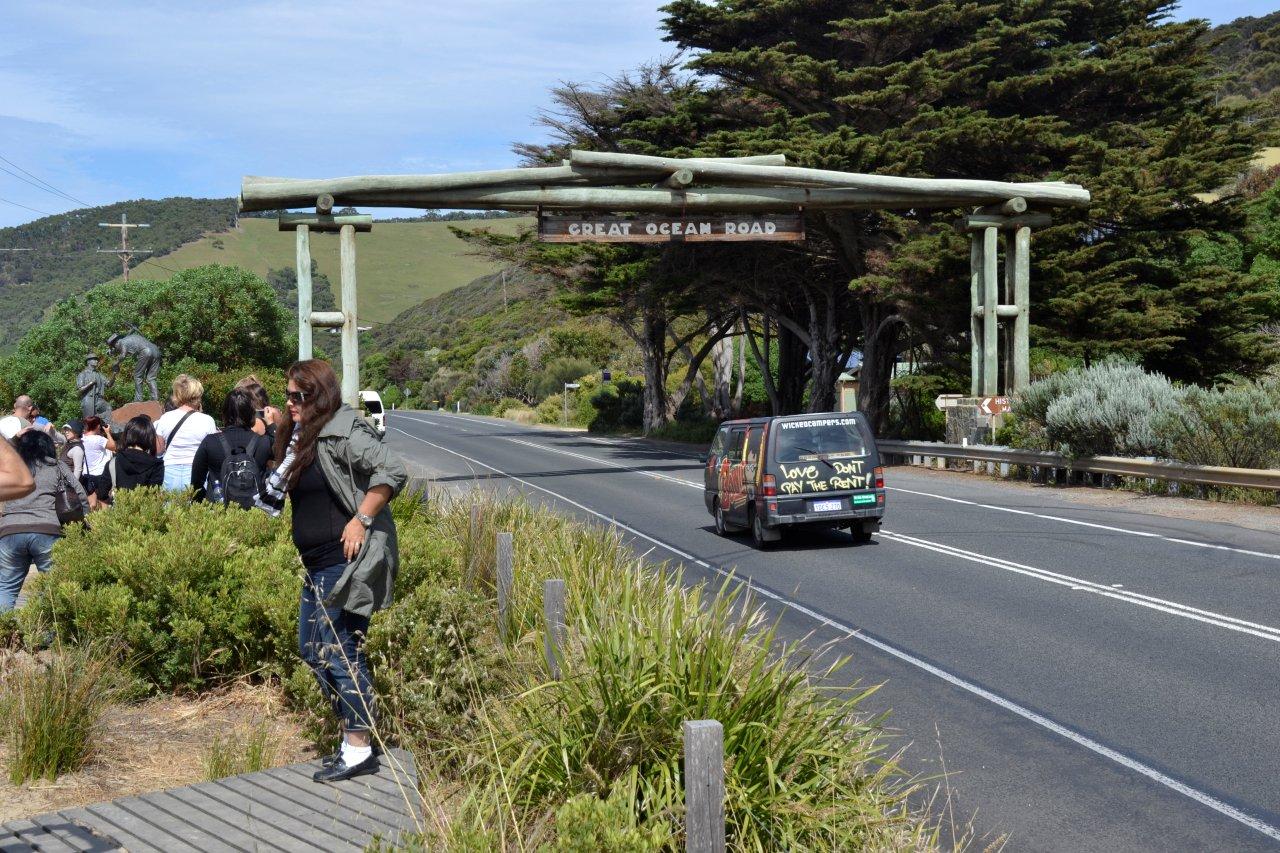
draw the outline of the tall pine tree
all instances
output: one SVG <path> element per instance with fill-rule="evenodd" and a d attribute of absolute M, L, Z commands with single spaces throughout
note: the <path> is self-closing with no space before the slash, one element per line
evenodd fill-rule
<path fill-rule="evenodd" d="M 1088 209 L 1055 212 L 1055 225 L 1034 238 L 1031 318 L 1036 341 L 1087 359 L 1113 352 L 1133 354 L 1187 381 L 1258 370 L 1274 357 L 1256 328 L 1273 309 L 1257 280 L 1187 263 L 1195 235 L 1238 227 L 1239 211 L 1231 199 L 1206 205 L 1196 196 L 1224 185 L 1245 168 L 1266 129 L 1247 120 L 1247 107 L 1216 100 L 1203 21 L 1170 22 L 1171 0 L 721 0 L 674 0 L 664 7 L 667 38 L 694 54 L 690 66 L 724 85 L 720 106 L 743 125 L 712 133 L 700 149 L 709 154 L 783 152 L 800 165 L 871 173 L 1025 181 L 1064 180 L 1081 183 L 1094 194 Z M 941 347 L 962 345 L 968 305 L 963 245 L 939 233 L 951 211 L 896 214 L 841 212 L 811 218 L 832 244 L 857 305 L 864 358 L 861 405 L 879 428 L 885 424 L 893 364 L 908 327 Z M 943 248 L 958 253 L 954 260 L 934 255 Z"/>

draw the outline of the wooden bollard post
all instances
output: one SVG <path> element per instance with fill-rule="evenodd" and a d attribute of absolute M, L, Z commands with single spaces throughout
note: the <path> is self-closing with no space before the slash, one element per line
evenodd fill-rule
<path fill-rule="evenodd" d="M 683 722 L 686 850 L 690 853 L 722 853 L 726 850 L 725 827 L 724 750 L 722 724 L 715 719 Z"/>
<path fill-rule="evenodd" d="M 549 579 L 544 582 L 544 594 L 543 598 L 545 626 L 544 646 L 546 659 L 552 678 L 558 681 L 562 676 L 561 661 L 564 653 L 565 643 L 565 581 L 561 579 Z"/>
<path fill-rule="evenodd" d="M 513 568 L 513 534 L 508 532 L 499 532 L 496 536 L 496 579 L 500 638 L 505 643 L 508 638 L 510 611 L 510 602 L 514 579 Z"/>
<path fill-rule="evenodd" d="M 472 578 L 476 577 L 479 547 L 479 536 L 481 517 L 480 505 L 473 502 L 470 507 L 470 514 L 467 541 L 467 561 L 468 569 Z"/>

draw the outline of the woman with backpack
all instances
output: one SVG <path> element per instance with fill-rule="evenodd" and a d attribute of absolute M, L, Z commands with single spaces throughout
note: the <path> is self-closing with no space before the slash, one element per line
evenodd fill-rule
<path fill-rule="evenodd" d="M 158 440 L 151 418 L 146 415 L 140 415 L 128 420 L 120 444 L 124 447 L 116 456 L 114 467 L 114 488 L 118 490 L 134 488 L 140 486 L 163 486 L 165 463 L 157 454 Z"/>
<path fill-rule="evenodd" d="M 250 509 L 257 499 L 272 451 L 270 441 L 252 430 L 255 419 L 255 402 L 251 393 L 243 389 L 236 389 L 227 394 L 223 408 L 223 429 L 205 437 L 195 454 L 191 471 L 190 485 L 195 488 L 195 499 L 234 503 Z"/>
<path fill-rule="evenodd" d="M 52 547 L 63 534 L 57 511 L 57 495 L 66 488 L 72 489 L 84 506 L 88 504 L 88 495 L 64 463 L 58 461 L 53 440 L 47 433 L 37 429 L 28 429 L 17 436 L 15 440 L 18 455 L 29 470 L 35 482 L 35 490 L 25 497 L 7 501 L 0 516 L 0 612 L 12 610 L 30 567 L 33 563 L 40 572 L 48 572 L 52 566 Z"/>
<path fill-rule="evenodd" d="M 218 430 L 214 419 L 201 411 L 204 388 L 199 379 L 186 374 L 179 374 L 172 383 L 172 398 L 176 408 L 163 414 L 155 423 L 156 432 L 162 440 L 161 449 L 164 459 L 164 488 L 173 491 L 184 491 L 191 482 L 192 468 L 195 454 L 205 437 Z"/>
<path fill-rule="evenodd" d="M 363 644 L 372 613 L 391 604 L 398 561 L 396 530 L 388 504 L 408 481 L 404 466 L 361 415 L 342 402 L 337 377 L 327 362 L 307 359 L 287 369 L 287 407 L 278 429 L 274 455 L 277 465 L 268 478 L 260 507 L 278 515 L 286 494 L 292 502 L 292 535 L 305 569 L 299 612 L 299 642 L 301 654 L 342 719 L 344 737 L 338 752 L 325 760 L 313 780 L 329 783 L 379 771 L 379 764 L 372 742 L 374 696 Z"/>

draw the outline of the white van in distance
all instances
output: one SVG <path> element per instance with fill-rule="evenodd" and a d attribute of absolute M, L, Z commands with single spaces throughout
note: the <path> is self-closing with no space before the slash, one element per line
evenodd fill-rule
<path fill-rule="evenodd" d="M 383 404 L 379 392 L 372 390 L 361 390 L 360 395 L 361 407 L 365 417 L 375 428 L 380 435 L 385 435 L 385 414 Z"/>

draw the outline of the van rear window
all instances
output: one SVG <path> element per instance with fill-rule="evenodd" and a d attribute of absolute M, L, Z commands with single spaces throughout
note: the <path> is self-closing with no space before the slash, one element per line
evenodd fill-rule
<path fill-rule="evenodd" d="M 381 402 L 377 400 L 365 400 L 362 401 L 364 409 L 372 414 L 380 414 L 384 411 Z"/>
<path fill-rule="evenodd" d="M 858 421 L 852 418 L 832 418 L 820 420 L 784 422 L 778 425 L 778 435 L 775 454 L 776 461 L 783 463 L 792 463 L 834 458 L 859 457 L 867 453 Z"/>

